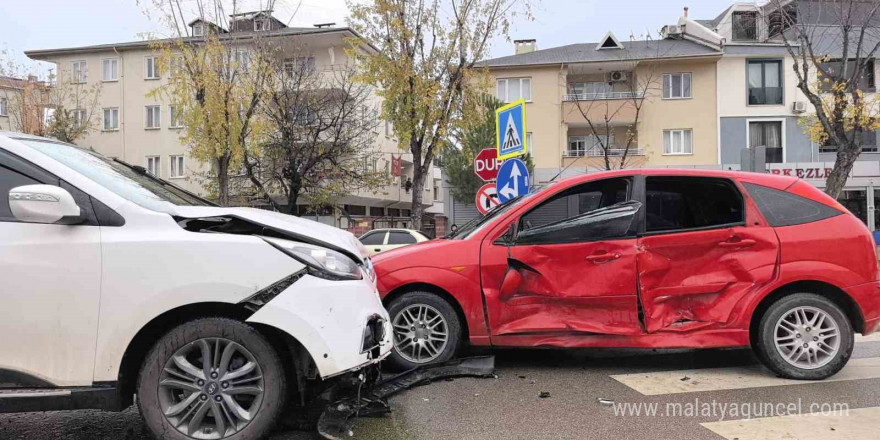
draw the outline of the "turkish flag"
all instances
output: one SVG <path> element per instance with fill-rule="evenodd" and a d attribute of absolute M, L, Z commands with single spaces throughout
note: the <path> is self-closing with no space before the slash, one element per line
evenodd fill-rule
<path fill-rule="evenodd" d="M 391 175 L 395 177 L 400 177 L 402 174 L 402 155 L 396 158 L 392 153 L 391 166 Z"/>

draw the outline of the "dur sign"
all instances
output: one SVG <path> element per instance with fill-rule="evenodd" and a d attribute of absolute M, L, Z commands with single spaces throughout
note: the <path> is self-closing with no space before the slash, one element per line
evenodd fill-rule
<path fill-rule="evenodd" d="M 495 179 L 498 173 L 498 169 L 500 168 L 502 161 L 497 158 L 496 150 L 493 148 L 488 148 L 480 151 L 475 157 L 473 166 L 475 174 L 483 181 L 487 182 Z"/>

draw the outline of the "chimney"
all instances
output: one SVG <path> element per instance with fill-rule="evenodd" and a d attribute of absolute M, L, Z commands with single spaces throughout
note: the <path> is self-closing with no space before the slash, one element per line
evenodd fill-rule
<path fill-rule="evenodd" d="M 688 17 L 688 13 L 689 7 L 685 6 L 684 9 L 684 17 L 686 18 Z"/>
<path fill-rule="evenodd" d="M 515 54 L 517 55 L 526 53 L 533 52 L 537 49 L 536 43 L 536 39 L 523 39 L 519 40 L 514 40 L 515 48 Z"/>

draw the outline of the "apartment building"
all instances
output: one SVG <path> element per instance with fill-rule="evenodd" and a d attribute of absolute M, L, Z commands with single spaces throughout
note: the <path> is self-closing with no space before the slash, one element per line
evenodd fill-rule
<path fill-rule="evenodd" d="M 691 19 L 687 7 L 674 25 L 663 26 L 659 40 L 621 41 L 610 32 L 600 41 L 538 50 L 535 40 L 515 40 L 514 54 L 485 61 L 497 88 L 496 95 L 505 102 L 525 98 L 531 154 L 535 165 L 534 181 L 537 185 L 555 177 L 604 169 L 602 145 L 611 145 L 610 157 L 621 156 L 629 133 L 635 133 L 635 141 L 628 151 L 627 167 L 693 167 L 739 170 L 742 150 L 764 145 L 768 172 L 798 176 L 819 187 L 824 187 L 825 176 L 834 165 L 836 146 L 815 144 L 805 133 L 798 120 L 811 113 L 812 107 L 798 88 L 791 58 L 780 35 L 790 30 L 778 14 L 785 12 L 787 17 L 810 17 L 809 24 L 832 29 L 826 51 L 834 63 L 842 56 L 832 14 L 815 14 L 815 1 L 782 1 L 784 11 L 776 10 L 777 2 L 736 2 L 712 19 Z M 880 184 L 880 159 L 876 133 L 865 133 L 863 152 L 855 166 L 840 201 L 864 220 L 871 230 L 880 229 L 880 216 L 875 216 L 875 184 Z M 450 222 L 460 223 L 475 214 L 468 201 L 451 200 L 447 205 Z M 862 90 L 867 94 L 875 93 L 876 64 L 862 80 Z M 659 77 L 660 81 L 644 88 L 645 77 Z M 631 104 L 645 94 L 638 113 Z M 603 130 L 608 115 L 611 120 L 608 130 Z"/>
<path fill-rule="evenodd" d="M 101 89 L 97 128 L 77 143 L 82 146 L 145 168 L 149 172 L 197 193 L 205 193 L 197 175 L 208 168 L 189 157 L 187 147 L 180 142 L 183 128 L 173 106 L 168 105 L 161 96 L 147 96 L 150 92 L 167 83 L 169 74 L 158 69 L 157 57 L 147 40 L 89 46 L 25 51 L 28 58 L 55 63 L 58 77 L 85 84 L 99 84 Z M 375 142 L 380 153 L 370 166 L 391 171 L 392 159 L 401 159 L 402 171 L 392 184 L 373 191 L 356 191 L 346 196 L 335 206 L 318 208 L 299 206 L 296 211 L 320 221 L 357 232 L 377 227 L 410 226 L 411 194 L 407 181 L 412 182 L 412 157 L 400 149 L 388 123 L 376 135 Z M 312 27 L 289 27 L 273 17 L 268 10 L 231 15 L 228 30 L 205 20 L 197 19 L 189 23 L 192 36 L 187 41 L 198 42 L 209 32 L 218 33 L 221 40 L 245 47 L 249 38 L 286 39 L 298 48 L 298 56 L 321 72 L 342 68 L 352 62 L 344 52 L 350 38 L 362 38 L 350 28 L 325 24 Z M 426 182 L 423 203 L 430 206 L 428 213 L 442 213 L 442 195 L 433 190 L 440 182 L 439 172 L 432 169 L 430 174 L 436 183 Z M 362 50 L 373 52 L 374 47 L 364 40 Z"/>
<path fill-rule="evenodd" d="M 679 165 L 710 165 L 716 163 L 717 121 L 717 90 L 716 65 L 722 55 L 720 47 L 683 38 L 630 41 L 620 40 L 610 31 L 601 41 L 537 50 L 535 40 L 516 40 L 514 55 L 487 60 L 485 64 L 497 86 L 497 96 L 505 102 L 525 98 L 531 152 L 535 165 L 536 183 L 546 182 L 559 174 L 569 175 L 603 168 L 605 144 L 611 160 L 620 160 L 626 152 L 628 166 Z"/>
<path fill-rule="evenodd" d="M 799 119 L 814 112 L 812 106 L 797 86 L 797 78 L 791 66 L 795 61 L 785 47 L 782 34 L 790 31 L 780 14 L 819 28 L 815 33 L 816 47 L 822 47 L 833 63 L 839 64 L 842 56 L 841 39 L 836 31 L 839 27 L 832 10 L 818 15 L 821 6 L 808 0 L 781 2 L 782 11 L 776 2 L 735 2 L 713 19 L 689 21 L 679 32 L 688 33 L 695 27 L 711 31 L 714 38 L 720 38 L 723 43 L 723 55 L 717 64 L 718 86 L 718 163 L 726 169 L 739 169 L 741 149 L 765 146 L 768 171 L 774 173 L 796 175 L 816 186 L 824 188 L 826 175 L 833 167 L 836 157 L 836 145 L 820 145 L 810 140 L 799 123 Z M 839 200 L 867 224 L 871 230 L 880 229 L 880 219 L 875 214 L 876 198 L 874 188 L 880 181 L 880 159 L 876 132 L 864 133 L 861 154 Z M 877 65 L 873 62 L 859 86 L 868 97 L 876 92 Z M 867 2 L 856 7 L 868 8 L 872 6 Z"/>

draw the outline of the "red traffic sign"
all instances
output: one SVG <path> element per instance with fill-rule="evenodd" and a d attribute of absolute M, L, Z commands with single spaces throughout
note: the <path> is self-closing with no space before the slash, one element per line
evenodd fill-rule
<path fill-rule="evenodd" d="M 476 206 L 480 213 L 484 215 L 488 213 L 489 210 L 500 204 L 497 194 L 496 184 L 492 183 L 489 183 L 482 186 L 476 193 Z M 494 154 L 494 150 L 491 150 Z"/>
<path fill-rule="evenodd" d="M 474 160 L 474 173 L 486 182 L 496 179 L 502 161 L 497 158 L 497 151 L 493 148 L 488 148 L 480 151 L 476 156 Z"/>

